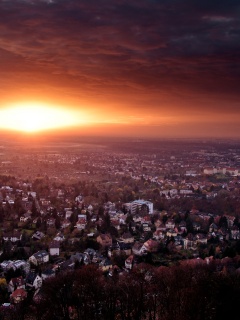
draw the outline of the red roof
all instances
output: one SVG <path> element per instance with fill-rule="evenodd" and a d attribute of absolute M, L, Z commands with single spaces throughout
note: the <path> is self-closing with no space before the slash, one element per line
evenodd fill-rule
<path fill-rule="evenodd" d="M 12 293 L 11 297 L 15 298 L 20 297 L 24 298 L 27 297 L 27 293 L 24 289 L 20 288 L 18 289 L 17 289 Z"/>

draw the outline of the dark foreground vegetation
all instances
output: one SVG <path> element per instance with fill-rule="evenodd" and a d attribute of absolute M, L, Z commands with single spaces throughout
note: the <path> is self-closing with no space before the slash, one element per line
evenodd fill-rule
<path fill-rule="evenodd" d="M 87 320 L 91 319 L 102 320 L 138 320 L 142 319 L 155 320 L 190 320 L 239 319 L 240 289 L 240 275 L 237 271 L 231 272 L 232 263 L 239 264 L 238 260 L 229 260 L 224 266 L 219 262 L 214 261 L 207 265 L 182 265 L 171 267 L 162 267 L 158 268 L 143 264 L 137 265 L 132 271 L 123 274 L 113 273 L 112 277 L 107 277 L 93 266 L 89 265 L 70 272 L 62 273 L 52 278 L 46 280 L 38 295 L 30 297 L 14 307 L 1 307 L 0 320 L 10 319 L 61 320 Z"/>

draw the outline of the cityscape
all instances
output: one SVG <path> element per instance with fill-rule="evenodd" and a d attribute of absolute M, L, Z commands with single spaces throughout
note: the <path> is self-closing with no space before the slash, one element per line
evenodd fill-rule
<path fill-rule="evenodd" d="M 240 68 L 239 44 L 240 40 L 240 1 L 193 0 L 0 0 L 0 320 L 239 320 L 240 287 Z"/>
<path fill-rule="evenodd" d="M 121 287 L 128 277 L 140 271 L 146 274 L 157 272 L 151 277 L 164 276 L 167 269 L 194 270 L 198 268 L 208 268 L 213 273 L 238 276 L 240 268 L 240 205 L 240 143 L 234 140 L 153 140 L 81 138 L 72 137 L 65 142 L 60 138 L 28 146 L 24 140 L 11 141 L 6 138 L 1 140 L 0 186 L 1 274 L 1 311 L 8 316 L 25 302 L 28 309 L 21 307 L 22 318 L 33 319 L 32 313 L 35 308 L 45 316 L 42 303 L 48 294 L 46 287 L 51 286 L 52 279 L 63 279 L 76 272 L 94 272 L 100 280 L 117 287 L 116 280 Z M 67 319 L 78 319 L 76 302 L 64 300 L 68 308 L 68 315 L 55 310 L 50 316 Z M 92 306 L 86 315 L 100 319 L 108 319 L 109 308 L 102 306 L 97 312 Z M 142 316 L 150 317 L 154 310 L 142 311 Z M 116 309 L 112 319 L 120 316 L 120 310 Z M 147 283 L 151 289 L 151 281 L 144 278 Z M 60 294 L 56 303 L 60 303 L 62 298 Z M 154 319 L 158 319 L 157 310 Z M 148 292 L 148 286 L 144 289 Z"/>

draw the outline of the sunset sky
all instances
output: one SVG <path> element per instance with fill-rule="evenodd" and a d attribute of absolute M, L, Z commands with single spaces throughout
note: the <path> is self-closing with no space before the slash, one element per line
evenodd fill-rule
<path fill-rule="evenodd" d="M 91 0 L 0 0 L 0 128 L 22 130 L 24 126 L 29 132 L 35 125 L 45 129 L 63 127 L 64 132 L 117 136 L 164 137 L 240 137 L 240 0 L 234 0 Z M 42 123 L 35 123 L 34 119 L 42 119 Z M 28 126 L 27 122 L 31 122 L 33 126 Z M 34 110 L 33 116 L 30 110 Z"/>

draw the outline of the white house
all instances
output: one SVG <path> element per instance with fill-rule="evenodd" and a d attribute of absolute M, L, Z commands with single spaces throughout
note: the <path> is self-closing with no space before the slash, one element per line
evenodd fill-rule
<path fill-rule="evenodd" d="M 153 203 L 149 201 L 142 200 L 138 199 L 140 200 L 136 200 L 128 204 L 126 204 L 129 209 L 130 209 L 132 214 L 135 214 L 137 211 L 137 207 L 140 210 L 143 206 L 147 206 L 149 214 L 152 214 L 153 212 Z"/>
<path fill-rule="evenodd" d="M 146 254 L 147 253 L 144 247 L 143 248 L 143 244 L 139 242 L 135 242 L 132 248 L 132 253 L 138 256 L 141 256 Z"/>
<path fill-rule="evenodd" d="M 22 233 L 18 231 L 12 231 L 14 232 L 4 233 L 3 236 L 3 240 L 6 241 L 16 242 L 21 240 L 22 237 Z"/>
<path fill-rule="evenodd" d="M 30 257 L 29 256 L 29 261 L 35 265 L 37 265 L 45 263 L 49 261 L 49 253 L 47 251 L 43 250 L 42 250 L 40 251 L 39 251 L 34 254 Z"/>
<path fill-rule="evenodd" d="M 34 272 L 36 271 L 30 271 L 26 278 L 26 287 L 33 288 L 36 290 L 42 286 L 42 278 L 36 273 Z"/>
<path fill-rule="evenodd" d="M 86 215 L 78 215 L 78 220 L 76 224 L 76 226 L 78 230 L 82 230 L 85 229 L 86 223 L 87 225 Z"/>
<path fill-rule="evenodd" d="M 49 245 L 49 252 L 50 256 L 59 256 L 60 252 L 60 242 L 55 240 L 53 240 Z"/>
<path fill-rule="evenodd" d="M 8 291 L 12 293 L 14 290 L 15 292 L 15 290 L 20 288 L 25 289 L 25 281 L 22 276 L 20 276 L 18 277 L 13 278 L 9 281 L 8 286 Z"/>

